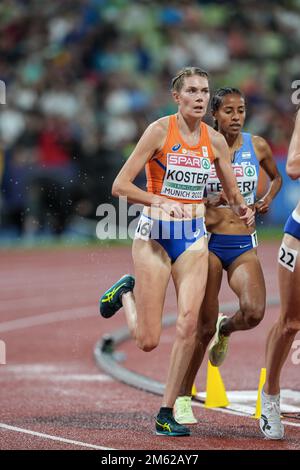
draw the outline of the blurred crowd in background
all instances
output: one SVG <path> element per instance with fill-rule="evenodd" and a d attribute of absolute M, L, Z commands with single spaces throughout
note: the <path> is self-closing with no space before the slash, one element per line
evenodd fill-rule
<path fill-rule="evenodd" d="M 77 0 L 0 0 L 0 78 L 6 85 L 6 104 L 0 104 L 0 175 L 1 189 L 0 212 L 0 233 L 8 232 L 20 236 L 35 236 L 43 233 L 62 234 L 76 221 L 96 220 L 96 207 L 103 202 L 114 202 L 110 190 L 113 179 L 147 125 L 152 121 L 176 110 L 170 92 L 170 80 L 182 66 L 197 65 L 211 73 L 211 92 L 220 86 L 237 86 L 245 93 L 247 101 L 247 130 L 266 138 L 278 160 L 286 158 L 296 108 L 291 99 L 293 81 L 300 80 L 300 0 L 275 2 L 269 1 L 191 1 Z M 145 183 L 141 174 L 140 185 Z"/>

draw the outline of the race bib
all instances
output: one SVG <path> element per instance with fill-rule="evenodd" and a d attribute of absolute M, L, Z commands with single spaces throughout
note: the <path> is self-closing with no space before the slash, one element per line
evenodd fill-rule
<path fill-rule="evenodd" d="M 282 243 L 279 250 L 278 257 L 278 262 L 287 269 L 292 272 L 294 272 L 295 267 L 298 253 L 298 251 L 293 249 L 289 247 L 283 242 Z"/>
<path fill-rule="evenodd" d="M 257 185 L 257 181 L 258 177 L 255 165 L 248 163 L 243 163 L 241 164 L 233 164 L 232 167 L 234 174 L 236 178 L 238 187 L 241 193 L 244 198 L 246 205 L 250 205 L 254 204 L 254 198 Z M 207 185 L 207 193 L 209 200 L 217 193 L 222 192 L 222 186 L 218 178 L 214 165 L 212 165 L 212 169 Z M 229 207 L 224 205 L 218 207 Z"/>
<path fill-rule="evenodd" d="M 141 239 L 145 241 L 147 241 L 150 239 L 152 227 L 154 222 L 153 220 L 146 217 L 142 214 L 142 215 L 138 223 L 138 225 L 136 229 L 135 236 L 136 239 Z"/>
<path fill-rule="evenodd" d="M 203 199 L 204 192 L 207 180 L 209 176 L 211 168 L 211 164 L 209 158 L 190 155 L 176 154 L 167 154 L 167 166 L 161 192 L 162 195 L 168 196 L 174 198 L 190 200 L 199 200 Z"/>
<path fill-rule="evenodd" d="M 259 245 L 258 244 L 257 233 L 255 230 L 255 232 L 251 234 L 252 245 L 254 249 L 255 248 Z"/>

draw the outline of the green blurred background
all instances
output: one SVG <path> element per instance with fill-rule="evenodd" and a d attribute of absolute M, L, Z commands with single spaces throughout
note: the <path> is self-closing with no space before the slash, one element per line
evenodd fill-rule
<path fill-rule="evenodd" d="M 300 81 L 300 0 L 282 1 L 193 1 L 53 0 L 47 3 L 36 0 L 0 0 L 0 78 L 6 87 L 6 103 L 0 105 L 0 177 L 1 187 L 0 210 L 0 246 L 37 246 L 51 244 L 96 243 L 97 207 L 106 202 L 118 205 L 110 193 L 112 181 L 147 125 L 161 116 L 176 111 L 169 92 L 171 79 L 181 67 L 188 65 L 200 66 L 210 72 L 212 92 L 220 86 L 238 86 L 246 94 L 247 104 L 246 130 L 264 137 L 270 144 L 284 179 L 284 184 L 267 217 L 257 219 L 258 228 L 263 237 L 280 237 L 282 224 L 299 197 L 299 182 L 292 182 L 286 176 L 284 170 L 288 146 L 293 127 L 296 105 L 291 101 L 296 79 Z M 145 177 L 142 173 L 136 183 L 145 187 Z M 261 191 L 266 187 L 262 178 Z M 206 120 L 211 123 L 209 113 Z"/>

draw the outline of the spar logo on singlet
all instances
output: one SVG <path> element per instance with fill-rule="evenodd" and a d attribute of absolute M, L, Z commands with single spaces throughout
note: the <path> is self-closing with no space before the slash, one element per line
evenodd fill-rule
<path fill-rule="evenodd" d="M 167 166 L 163 183 L 161 194 L 171 197 L 176 198 L 190 200 L 196 199 L 194 200 L 202 199 L 205 187 L 211 168 L 210 159 L 188 154 L 167 154 Z"/>
<path fill-rule="evenodd" d="M 254 200 L 258 177 L 255 165 L 248 163 L 243 163 L 241 164 L 233 164 L 232 167 L 234 174 L 236 178 L 239 189 L 244 198 L 247 205 L 254 204 Z M 216 173 L 215 167 L 213 164 L 212 167 L 209 179 L 207 183 L 207 194 L 208 198 L 209 198 L 223 190 L 220 182 Z"/>

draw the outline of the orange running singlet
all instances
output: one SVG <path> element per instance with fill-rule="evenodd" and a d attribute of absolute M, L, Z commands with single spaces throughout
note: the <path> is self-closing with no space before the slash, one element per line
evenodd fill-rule
<path fill-rule="evenodd" d="M 187 145 L 181 136 L 178 128 L 176 115 L 169 116 L 169 125 L 166 140 L 162 149 L 154 155 L 146 165 L 147 188 L 148 192 L 161 195 L 180 202 L 187 203 L 199 203 L 203 202 L 203 197 L 206 184 L 214 157 L 211 144 L 208 133 L 207 125 L 201 121 L 200 128 L 200 136 L 198 144 L 194 146 Z"/>

